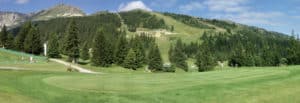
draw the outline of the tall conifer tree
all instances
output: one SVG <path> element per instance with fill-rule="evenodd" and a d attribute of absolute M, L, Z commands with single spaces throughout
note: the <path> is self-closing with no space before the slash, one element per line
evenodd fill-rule
<path fill-rule="evenodd" d="M 113 58 L 112 60 L 113 55 L 112 57 L 113 54 L 111 50 L 112 47 L 111 46 L 108 42 L 102 30 L 98 32 L 98 34 L 94 41 L 93 50 L 93 54 L 92 61 L 94 65 L 103 67 L 107 67 L 112 66 L 110 65 L 114 62 L 112 62 Z"/>
<path fill-rule="evenodd" d="M 127 55 L 128 51 L 128 46 L 129 46 L 127 41 L 124 35 L 121 35 L 118 40 L 117 45 L 116 43 L 116 48 L 114 54 L 114 59 L 116 64 L 121 65 L 122 65 Z"/>
<path fill-rule="evenodd" d="M 6 26 L 4 25 L 1 31 L 0 36 L 0 46 L 5 48 L 7 46 L 7 42 L 6 44 L 8 38 L 8 34 Z"/>
<path fill-rule="evenodd" d="M 183 50 L 183 44 L 181 40 L 179 38 L 179 41 L 178 39 L 174 48 L 171 52 L 169 51 L 171 53 L 169 58 L 170 58 L 171 63 L 175 65 L 177 67 L 182 69 L 186 71 L 188 71 L 188 67 L 187 62 L 186 63 L 187 58 Z"/>
<path fill-rule="evenodd" d="M 139 66 L 136 52 L 132 49 L 131 48 L 128 52 L 128 53 L 124 61 L 123 66 L 125 68 L 136 70 L 138 67 L 139 69 Z"/>
<path fill-rule="evenodd" d="M 6 43 L 6 48 L 9 49 L 13 49 L 14 47 L 14 36 L 10 33 L 9 32 L 8 37 Z"/>
<path fill-rule="evenodd" d="M 80 58 L 84 60 L 88 60 L 90 57 L 89 53 L 89 49 L 87 43 L 84 43 L 81 50 L 80 54 Z"/>
<path fill-rule="evenodd" d="M 150 49 L 148 56 L 148 69 L 150 69 L 152 71 L 161 71 L 163 67 L 163 64 L 161 54 L 157 45 L 155 43 Z"/>
<path fill-rule="evenodd" d="M 69 58 L 70 61 L 71 59 L 71 61 L 76 63 L 78 58 L 79 58 L 80 54 L 79 53 L 79 41 L 78 37 L 79 31 L 76 23 L 75 20 L 71 20 L 71 21 L 67 30 L 67 35 L 65 39 L 65 43 L 63 44 L 65 44 L 64 49 L 66 50 L 64 50 L 66 54 Z"/>
<path fill-rule="evenodd" d="M 50 34 L 50 37 L 48 41 L 48 47 L 47 56 L 51 58 L 60 58 L 61 56 L 60 57 L 59 47 L 58 38 L 56 34 L 52 34 L 51 36 Z"/>
<path fill-rule="evenodd" d="M 216 66 L 216 62 L 213 57 L 211 53 L 208 51 L 206 47 L 205 48 L 201 48 L 203 49 L 199 51 L 198 52 L 196 56 L 196 62 L 195 64 L 197 65 L 199 73 L 200 72 L 202 72 L 211 70 Z"/>
<path fill-rule="evenodd" d="M 40 39 L 40 35 L 38 29 L 34 27 L 32 27 L 29 32 L 24 41 L 24 48 L 25 52 L 33 54 L 40 54 L 42 51 L 42 44 Z"/>
<path fill-rule="evenodd" d="M 24 51 L 24 43 L 26 36 L 29 32 L 31 30 L 32 26 L 31 22 L 29 22 L 31 21 L 27 22 L 23 25 L 22 25 L 21 29 L 17 35 L 15 39 L 14 44 L 15 46 L 14 47 L 15 49 L 20 51 Z"/>

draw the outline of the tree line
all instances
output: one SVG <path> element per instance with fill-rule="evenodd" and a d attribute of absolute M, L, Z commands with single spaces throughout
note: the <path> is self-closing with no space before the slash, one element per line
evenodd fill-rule
<path fill-rule="evenodd" d="M 171 27 L 168 27 L 163 19 L 160 19 L 156 16 L 146 12 L 147 11 L 137 10 L 132 10 L 134 11 L 122 12 L 121 11 L 120 15 L 123 19 L 125 24 L 127 24 L 128 28 L 129 31 L 134 32 L 135 32 L 137 28 L 142 27 L 142 28 L 155 29 L 168 29 Z"/>
<path fill-rule="evenodd" d="M 92 38 L 82 38 L 86 32 L 82 32 L 87 28 L 81 25 L 81 18 L 72 18 L 62 22 L 67 24 L 65 24 L 64 30 L 55 29 L 54 31 L 46 30 L 45 25 L 37 23 L 27 22 L 22 25 L 18 31 L 15 37 L 9 32 L 7 30 L 6 26 L 3 27 L 0 34 L 0 46 L 6 48 L 34 54 L 40 54 L 43 50 L 41 45 L 47 41 L 48 45 L 48 51 L 47 56 L 51 58 L 59 58 L 63 55 L 69 56 L 68 60 L 77 63 L 79 58 L 83 60 L 90 60 L 91 64 L 95 66 L 105 67 L 109 67 L 115 64 L 126 68 L 135 70 L 147 66 L 148 69 L 152 71 L 163 71 L 174 72 L 176 68 L 180 68 L 187 72 L 189 67 L 186 61 L 190 58 L 195 60 L 195 64 L 200 72 L 212 70 L 217 65 L 217 61 L 224 62 L 228 62 L 228 65 L 233 67 L 250 66 L 269 66 L 292 65 L 300 65 L 300 42 L 293 32 L 291 37 L 272 32 L 262 31 L 258 29 L 249 28 L 235 31 L 233 32 L 215 32 L 209 31 L 205 32 L 197 42 L 184 43 L 179 39 L 173 44 L 170 47 L 168 54 L 170 64 L 168 69 L 163 65 L 161 54 L 155 39 L 152 35 L 142 34 L 138 36 L 130 37 L 126 34 L 126 29 L 121 28 L 120 19 L 114 14 L 100 14 L 105 17 L 96 20 L 102 21 L 96 26 L 95 24 L 92 28 L 96 30 L 89 30 L 89 36 Z M 109 22 L 104 21 L 106 17 Z"/>
<path fill-rule="evenodd" d="M 205 32 L 201 38 L 198 38 L 201 42 L 182 43 L 180 39 L 175 43 L 175 47 L 171 47 L 169 52 L 169 56 L 170 60 L 175 66 L 183 69 L 188 68 L 186 62 L 187 58 L 195 59 L 195 64 L 200 72 L 205 71 L 212 70 L 216 66 L 218 61 L 223 63 L 227 61 L 228 62 L 228 66 L 235 67 L 249 66 L 250 67 L 256 66 L 260 67 L 267 66 L 297 65 L 300 65 L 300 43 L 299 38 L 296 37 L 294 33 L 292 33 L 292 36 L 278 35 L 278 33 L 272 32 L 263 32 L 267 34 L 262 35 L 262 31 L 250 30 L 244 29 L 246 30 L 238 31 L 233 34 L 229 33 L 225 33 Z"/>

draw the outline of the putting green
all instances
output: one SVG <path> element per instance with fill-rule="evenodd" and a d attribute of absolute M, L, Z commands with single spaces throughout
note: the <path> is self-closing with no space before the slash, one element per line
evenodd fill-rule
<path fill-rule="evenodd" d="M 161 92 L 170 90 L 186 88 L 195 86 L 199 86 L 215 84 L 220 84 L 220 85 L 224 84 L 255 80 L 263 78 L 265 79 L 277 77 L 286 76 L 290 73 L 286 70 L 245 70 L 232 70 L 218 71 L 203 73 L 191 73 L 169 74 L 115 74 L 93 75 L 80 75 L 56 76 L 43 79 L 47 84 L 66 89 L 71 90 L 85 91 L 92 92 L 117 93 L 126 93 L 124 94 L 133 93 L 144 93 Z"/>

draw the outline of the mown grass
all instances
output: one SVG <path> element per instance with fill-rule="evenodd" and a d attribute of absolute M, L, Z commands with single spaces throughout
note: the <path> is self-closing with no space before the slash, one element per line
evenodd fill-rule
<path fill-rule="evenodd" d="M 175 103 L 300 103 L 299 95 L 300 91 L 300 66 L 272 67 L 253 67 L 233 68 L 227 67 L 213 71 L 201 73 L 196 72 L 156 73 L 147 73 L 142 70 L 134 71 L 115 66 L 108 68 L 101 68 L 85 65 L 84 67 L 103 72 L 105 74 L 84 74 L 73 72 L 65 72 L 65 67 L 61 65 L 43 60 L 32 64 L 14 60 L 21 55 L 6 51 L 0 51 L 2 61 L 8 60 L 8 62 L 0 63 L 0 67 L 10 66 L 24 68 L 26 70 L 0 70 L 0 102 L 7 103 L 100 103 Z M 2 59 L 4 58 L 11 58 L 9 59 Z"/>
<path fill-rule="evenodd" d="M 53 62 L 49 62 L 46 57 L 34 55 L 32 55 L 21 52 L 11 51 L 13 50 L 0 49 L 0 67 L 12 67 L 27 70 L 45 71 L 66 71 L 66 67 L 63 65 Z M 30 59 L 31 55 L 33 57 L 34 63 L 30 63 Z"/>
<path fill-rule="evenodd" d="M 0 95 L 5 95 L 4 97 L 0 97 L 1 102 L 13 101 L 13 98 L 23 99 L 24 101 L 29 103 L 33 102 L 44 103 L 83 103 L 107 102 L 112 103 L 141 103 L 139 102 L 148 103 L 158 102 L 167 103 L 180 103 L 184 102 L 195 103 L 251 103 L 255 102 L 274 103 L 296 103 L 300 101 L 298 97 L 300 92 L 299 88 L 300 84 L 300 71 L 299 66 L 290 66 L 292 67 L 271 68 L 244 68 L 224 70 L 214 71 L 203 73 L 138 73 L 110 73 L 99 75 L 95 75 L 75 73 L 52 72 L 32 71 L 0 71 L 0 79 L 1 83 L 0 88 Z M 8 96 L 12 99 L 3 98 Z"/>

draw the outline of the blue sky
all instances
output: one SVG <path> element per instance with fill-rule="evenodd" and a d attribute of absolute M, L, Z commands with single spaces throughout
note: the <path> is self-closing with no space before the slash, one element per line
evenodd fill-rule
<path fill-rule="evenodd" d="M 34 12 L 51 7 L 61 2 L 78 7 L 88 14 L 103 10 L 116 11 L 125 11 L 138 8 L 147 10 L 152 11 L 164 11 L 185 14 L 207 18 L 213 18 L 220 19 L 229 20 L 244 24 L 261 27 L 270 30 L 290 34 L 293 28 L 296 32 L 296 33 L 300 32 L 300 0 L 0 0 L 0 11 L 16 11 L 24 13 L 29 13 Z"/>

